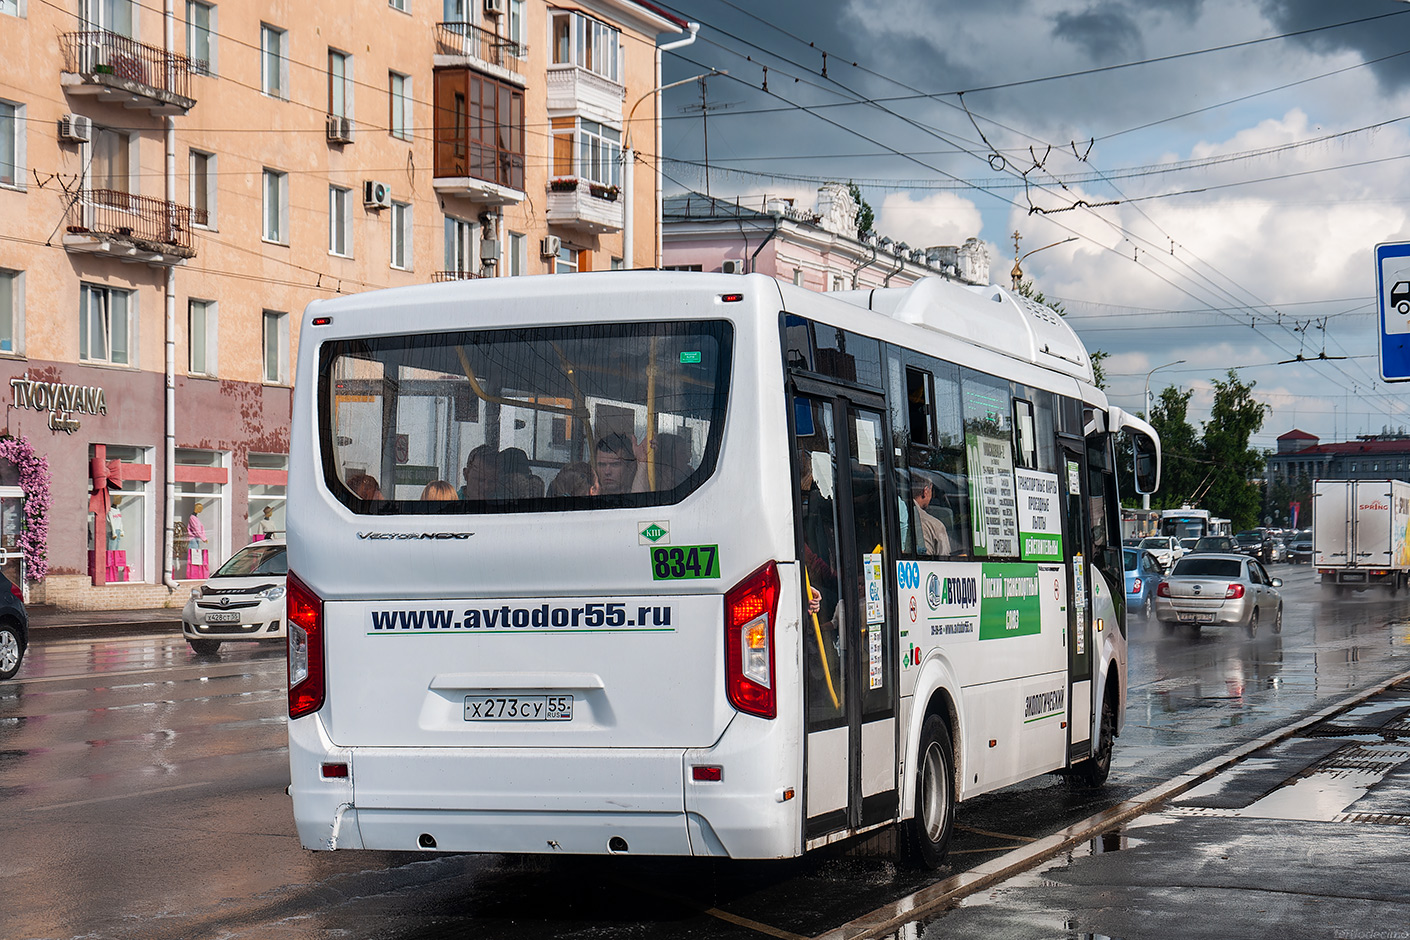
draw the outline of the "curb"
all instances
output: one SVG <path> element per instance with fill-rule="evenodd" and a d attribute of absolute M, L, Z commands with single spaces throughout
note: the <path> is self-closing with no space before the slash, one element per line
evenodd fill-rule
<path fill-rule="evenodd" d="M 1299 732 L 1410 679 L 1409 670 L 1385 680 L 1284 727 L 1268 733 L 1186 771 L 1168 781 L 1035 842 L 1016 849 L 996 859 L 917 891 L 885 906 L 816 936 L 813 940 L 872 940 L 978 891 L 1030 869 L 1065 850 L 1146 813 L 1163 802 L 1181 794 L 1255 752 L 1293 736 Z"/>

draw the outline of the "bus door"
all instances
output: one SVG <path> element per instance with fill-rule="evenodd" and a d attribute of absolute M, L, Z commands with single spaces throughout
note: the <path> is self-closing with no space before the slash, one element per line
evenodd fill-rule
<path fill-rule="evenodd" d="M 893 819 L 897 809 L 897 742 L 898 676 L 894 597 L 886 572 L 892 568 L 894 497 L 889 490 L 891 459 L 881 401 L 850 390 L 840 392 L 808 382 L 807 393 L 795 395 L 793 412 L 796 509 L 800 556 L 804 566 L 803 649 L 806 736 L 804 791 L 807 838 Z"/>
<path fill-rule="evenodd" d="M 1087 494 L 1088 484 L 1085 447 L 1082 441 L 1062 439 L 1061 443 L 1062 479 L 1065 494 L 1064 543 L 1068 547 L 1068 620 L 1069 714 L 1068 763 L 1089 756 L 1092 719 L 1093 657 L 1092 653 L 1091 550 Z"/>

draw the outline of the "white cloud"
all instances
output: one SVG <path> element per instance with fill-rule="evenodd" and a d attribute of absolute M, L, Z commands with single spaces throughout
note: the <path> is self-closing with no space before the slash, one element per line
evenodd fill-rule
<path fill-rule="evenodd" d="M 979 236 L 982 225 L 982 216 L 972 201 L 952 193 L 939 193 L 916 198 L 907 193 L 892 193 L 887 195 L 876 209 L 875 231 L 899 241 L 904 241 L 914 247 L 961 245 L 969 238 Z"/>

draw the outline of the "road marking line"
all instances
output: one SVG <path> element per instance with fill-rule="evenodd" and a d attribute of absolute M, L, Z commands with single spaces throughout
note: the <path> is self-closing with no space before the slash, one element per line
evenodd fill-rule
<path fill-rule="evenodd" d="M 159 788 L 147 789 L 133 793 L 121 794 L 28 808 L 27 812 L 37 812 L 81 806 L 147 796 L 153 794 L 170 792 L 199 787 L 208 787 L 212 784 L 207 781 Z"/>
<path fill-rule="evenodd" d="M 956 825 L 955 829 L 977 834 L 1006 840 L 1022 842 L 1033 842 L 1038 841 L 1037 838 L 999 833 L 981 829 L 966 826 Z"/>
<path fill-rule="evenodd" d="M 766 935 L 786 940 L 809 940 L 806 937 L 764 924 L 715 908 L 704 909 L 704 913 L 730 923 L 747 928 Z"/>

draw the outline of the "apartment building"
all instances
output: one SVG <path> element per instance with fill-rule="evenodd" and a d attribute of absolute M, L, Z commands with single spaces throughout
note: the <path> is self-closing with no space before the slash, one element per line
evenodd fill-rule
<path fill-rule="evenodd" d="M 0 0 L 0 379 L 8 388 L 5 435 L 25 439 L 50 465 L 47 577 L 32 586 L 32 598 L 77 608 L 119 608 L 185 600 L 178 583 L 200 578 L 252 538 L 267 509 L 282 530 L 292 375 L 302 310 L 312 300 L 346 292 L 469 277 L 499 277 L 623 266 L 624 226 L 633 228 L 631 266 L 650 267 L 659 254 L 655 163 L 625 168 L 620 160 L 630 114 L 636 149 L 656 150 L 660 43 L 682 40 L 688 24 L 637 0 L 215 0 Z M 19 480 L 0 460 L 0 559 L 18 576 Z M 625 218 L 624 172 L 634 173 L 631 221 Z"/>

